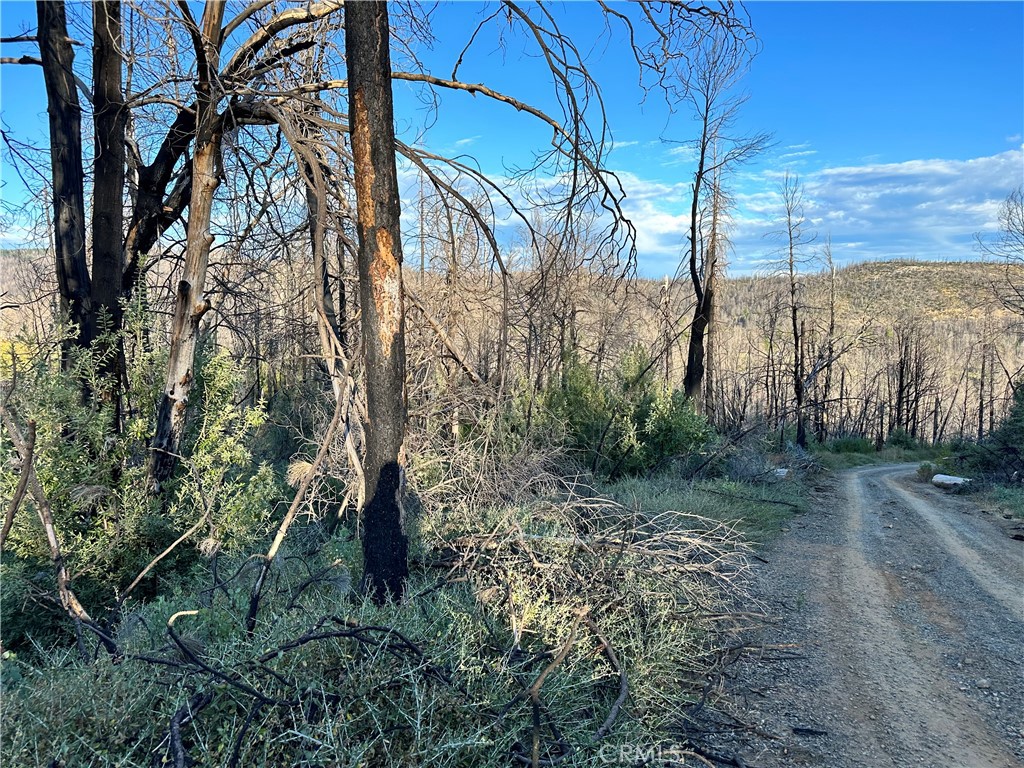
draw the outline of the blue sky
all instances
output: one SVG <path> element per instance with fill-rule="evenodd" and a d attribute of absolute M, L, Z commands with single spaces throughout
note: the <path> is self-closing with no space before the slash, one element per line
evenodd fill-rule
<path fill-rule="evenodd" d="M 786 170 L 798 174 L 805 187 L 806 212 L 821 240 L 830 235 L 834 259 L 840 263 L 883 258 L 964 259 L 975 258 L 974 234 L 996 229 L 1000 202 L 1024 179 L 1024 3 L 928 3 L 752 2 L 745 7 L 763 47 L 740 86 L 750 95 L 739 120 L 741 132 L 773 132 L 776 146 L 734 176 L 730 185 L 738 206 L 734 214 L 732 272 L 749 272 L 774 258 L 775 244 L 764 236 L 777 228 L 779 179 Z M 671 116 L 655 97 L 639 105 L 635 70 L 623 56 L 594 54 L 592 66 L 604 85 L 609 120 L 617 145 L 609 164 L 622 177 L 627 194 L 626 207 L 638 228 L 641 272 L 653 276 L 674 272 L 685 236 L 692 167 L 672 141 L 693 138 L 696 130 L 684 111 Z M 544 147 L 550 135 L 504 108 L 487 109 L 471 97 L 445 98 L 444 111 L 425 143 L 473 153 L 487 169 L 499 174 L 503 163 L 514 163 L 531 147 Z M 463 81 L 501 82 L 513 95 L 545 104 L 543 81 L 524 75 L 535 70 L 529 60 L 514 60 L 510 52 L 505 59 L 492 55 L 467 59 L 461 74 Z M 592 36 L 596 33 L 590 3 L 567 3 L 559 7 L 562 18 Z M 449 29 L 479 15 L 476 3 L 460 3 L 444 11 L 453 15 Z"/>
<path fill-rule="evenodd" d="M 774 244 L 763 236 L 777 227 L 779 178 L 787 170 L 798 173 L 805 186 L 808 215 L 821 240 L 830 235 L 834 257 L 840 263 L 879 258 L 972 259 L 974 233 L 995 230 L 1001 200 L 1024 180 L 1024 3 L 932 3 L 752 2 L 746 7 L 762 48 L 741 86 L 750 96 L 741 114 L 740 131 L 774 133 L 775 147 L 733 176 L 730 189 L 738 204 L 733 216 L 731 271 L 750 272 L 772 258 Z M 694 138 L 694 128 L 685 111 L 671 116 L 656 96 L 641 105 L 636 73 L 615 40 L 602 40 L 593 3 L 568 1 L 552 9 L 587 53 L 589 66 L 601 84 L 616 146 L 608 165 L 621 176 L 627 196 L 626 208 L 637 227 L 641 273 L 654 276 L 673 272 L 683 248 L 691 168 L 676 142 Z M 548 146 L 551 132 L 508 107 L 463 94 L 445 95 L 441 112 L 423 136 L 424 112 L 409 85 L 397 84 L 398 124 L 408 140 L 418 137 L 431 149 L 472 154 L 484 169 L 498 176 Z M 499 49 L 497 39 L 483 36 L 466 57 L 459 79 L 490 84 L 524 101 L 551 109 L 550 87 L 533 57 L 523 56 L 521 44 Z M 39 141 L 45 134 L 45 107 L 38 68 L 3 66 L 0 97 L 4 123 L 19 137 Z M 434 24 L 437 44 L 416 49 L 430 67 L 447 76 L 460 47 L 484 6 L 473 1 L 438 7 Z M 34 16 L 33 4 L 4 0 L 0 6 L 3 35 L 11 35 Z M 5 165 L 3 194 L 10 200 L 17 185 Z"/>

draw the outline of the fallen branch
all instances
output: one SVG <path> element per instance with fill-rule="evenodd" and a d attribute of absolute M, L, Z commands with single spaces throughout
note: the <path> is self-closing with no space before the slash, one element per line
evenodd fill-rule
<path fill-rule="evenodd" d="M 203 709 L 213 701 L 213 694 L 209 692 L 202 692 L 194 695 L 174 713 L 171 719 L 166 739 L 169 748 L 171 764 L 176 768 L 185 768 L 193 763 L 184 747 L 181 733 L 182 727 L 186 725 Z M 152 763 L 155 768 L 167 765 L 167 756 L 159 749 L 153 753 Z"/>
<path fill-rule="evenodd" d="M 474 384 L 480 385 L 484 382 L 481 377 L 458 350 L 450 336 L 408 285 L 406 284 L 403 290 L 410 301 L 420 312 L 434 331 L 438 338 Z"/>
<path fill-rule="evenodd" d="M 307 471 L 264 559 L 260 572 L 254 584 L 245 623 L 247 633 L 251 634 L 254 630 L 260 601 L 267 576 L 279 549 L 315 476 L 327 455 L 335 432 L 339 424 L 344 407 L 342 398 L 338 398 L 332 420 L 322 441 L 314 461 Z"/>
<path fill-rule="evenodd" d="M 499 725 L 510 709 L 521 700 L 528 698 L 531 704 L 533 726 L 532 731 L 530 765 L 535 768 L 542 764 L 540 756 L 541 719 L 542 705 L 540 698 L 540 691 L 547 677 L 559 666 L 563 663 L 575 642 L 579 625 L 586 615 L 589 609 L 585 608 L 578 612 L 567 639 L 556 656 L 540 673 L 529 687 L 521 691 L 503 707 L 494 724 Z M 563 757 L 569 756 L 567 752 L 563 752 Z M 549 760 L 543 764 L 552 764 Z"/>
<path fill-rule="evenodd" d="M 619 676 L 620 689 L 619 694 L 612 706 L 604 722 L 593 736 L 593 741 L 598 742 L 608 735 L 623 705 L 629 694 L 628 680 L 625 671 L 608 639 L 604 636 L 594 621 L 588 616 L 584 616 L 583 621 L 600 642 L 602 651 Z"/>
<path fill-rule="evenodd" d="M 698 492 L 739 500 L 751 502 L 757 504 L 773 504 L 786 506 L 798 511 L 800 510 L 800 506 L 795 503 L 782 500 L 765 499 L 761 499 L 738 494 L 734 494 L 715 490 L 708 488 L 697 488 Z"/>
<path fill-rule="evenodd" d="M 208 507 L 203 516 L 190 528 L 152 560 L 139 573 L 122 594 L 118 597 L 117 604 L 118 608 L 122 605 L 128 597 L 145 576 L 164 558 L 180 545 L 184 541 L 190 537 L 205 524 L 209 523 L 212 510 Z"/>
<path fill-rule="evenodd" d="M 6 513 L 2 530 L 0 534 L 0 550 L 2 550 L 13 523 L 15 515 L 24 497 L 28 487 L 30 473 L 27 468 L 32 465 L 36 439 L 36 423 L 33 419 L 28 421 L 28 436 L 25 442 L 25 455 L 22 459 L 21 471 L 18 483 Z"/>

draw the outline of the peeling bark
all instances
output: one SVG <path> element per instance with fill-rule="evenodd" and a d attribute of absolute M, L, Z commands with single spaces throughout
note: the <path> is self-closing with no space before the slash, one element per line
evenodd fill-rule
<path fill-rule="evenodd" d="M 387 3 L 376 0 L 346 5 L 346 53 L 349 70 L 350 117 L 358 222 L 358 268 L 367 398 L 366 453 L 364 465 L 367 504 L 363 510 L 364 585 L 377 603 L 401 598 L 408 571 L 408 541 L 403 529 L 402 506 L 406 415 L 404 313 L 401 266 L 400 212 L 396 166 Z"/>
<path fill-rule="evenodd" d="M 198 124 L 192 168 L 192 186 L 189 208 L 185 262 L 178 288 L 165 386 L 159 407 L 149 469 L 150 492 L 159 492 L 164 482 L 171 477 L 177 464 L 187 416 L 188 400 L 195 378 L 194 363 L 201 322 L 211 303 L 204 294 L 205 277 L 213 238 L 210 232 L 213 198 L 219 183 L 218 165 L 221 147 L 222 125 L 216 110 L 221 96 L 217 75 L 224 10 L 224 0 L 211 0 L 205 7 L 200 41 L 197 41 L 197 57 L 200 62 L 197 95 Z"/>

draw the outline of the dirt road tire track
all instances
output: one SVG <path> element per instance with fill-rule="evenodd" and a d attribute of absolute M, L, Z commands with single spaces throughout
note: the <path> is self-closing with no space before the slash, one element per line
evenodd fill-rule
<path fill-rule="evenodd" d="M 750 730 L 719 746 L 734 749 L 750 766 L 828 766 L 832 768 L 1016 768 L 1024 766 L 1024 547 L 968 500 L 943 494 L 915 481 L 913 466 L 887 466 L 852 469 L 821 490 L 815 511 L 794 520 L 791 531 L 763 553 L 768 564 L 758 570 L 754 590 L 777 622 L 759 632 L 753 642 L 767 651 L 745 654 L 734 667 L 729 699 L 739 720 L 777 738 L 761 738 Z M 797 735 L 792 729 L 808 728 L 825 735 Z"/>

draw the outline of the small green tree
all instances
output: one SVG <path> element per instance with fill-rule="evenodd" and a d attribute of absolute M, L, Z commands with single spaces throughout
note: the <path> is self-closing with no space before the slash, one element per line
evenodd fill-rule
<path fill-rule="evenodd" d="M 979 475 L 997 481 L 1021 480 L 1024 476 L 1024 381 L 1018 381 L 1014 388 L 1013 399 L 1005 420 L 983 440 L 977 443 L 961 443 L 954 451 L 953 460 L 959 470 L 967 474 Z"/>

